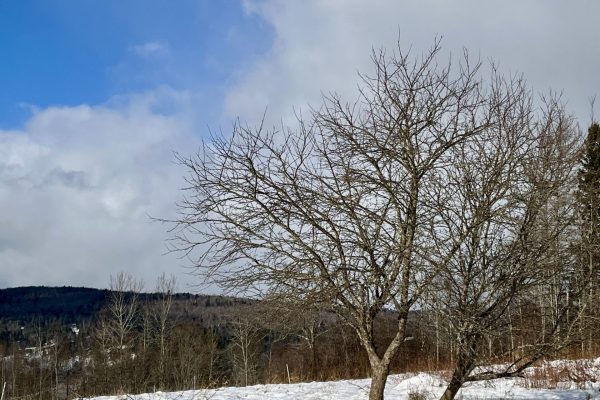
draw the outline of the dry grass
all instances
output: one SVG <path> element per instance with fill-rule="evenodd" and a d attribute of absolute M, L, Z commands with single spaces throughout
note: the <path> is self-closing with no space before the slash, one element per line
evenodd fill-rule
<path fill-rule="evenodd" d="M 593 360 L 565 360 L 561 362 L 545 362 L 538 366 L 534 367 L 527 371 L 523 379 L 525 387 L 536 389 L 553 389 L 569 387 L 573 385 L 580 389 L 584 389 L 591 383 L 597 382 L 599 371 Z"/>

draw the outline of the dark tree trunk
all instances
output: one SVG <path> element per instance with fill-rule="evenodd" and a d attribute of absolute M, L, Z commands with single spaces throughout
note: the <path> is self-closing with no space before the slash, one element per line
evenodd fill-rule
<path fill-rule="evenodd" d="M 371 387 L 369 393 L 369 400 L 384 400 L 384 391 L 386 384 L 387 379 L 389 372 L 389 366 L 380 365 L 376 367 L 372 367 L 372 374 Z"/>
<path fill-rule="evenodd" d="M 463 382 L 459 379 L 455 379 L 455 378 L 454 374 L 451 381 L 449 384 L 440 399 L 441 400 L 453 400 L 462 386 Z"/>
<path fill-rule="evenodd" d="M 441 400 L 453 400 L 469 375 L 473 369 L 474 365 L 472 358 L 465 354 L 460 354 L 461 350 L 460 349 L 457 358 L 457 364 L 455 368 L 451 379 L 449 384 L 440 399 Z"/>
<path fill-rule="evenodd" d="M 313 342 L 310 349 L 311 351 L 311 379 L 318 380 L 319 369 L 318 360 L 318 354 L 316 350 L 316 343 Z"/>

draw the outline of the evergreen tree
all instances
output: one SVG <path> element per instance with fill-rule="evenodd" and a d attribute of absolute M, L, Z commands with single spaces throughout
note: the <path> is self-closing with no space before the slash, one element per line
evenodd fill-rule
<path fill-rule="evenodd" d="M 579 177 L 579 199 L 581 206 L 581 234 L 582 244 L 581 255 L 583 278 L 586 282 L 581 282 L 588 287 L 585 303 L 586 309 L 584 323 L 585 328 L 581 333 L 585 332 L 582 343 L 582 352 L 584 352 L 587 343 L 587 351 L 592 353 L 595 340 L 598 336 L 595 327 L 596 323 L 591 323 L 600 313 L 597 298 L 600 291 L 600 159 L 600 124 L 594 122 L 590 126 L 583 150 L 582 167 Z"/>
<path fill-rule="evenodd" d="M 600 268 L 598 264 L 600 252 L 600 125 L 597 123 L 593 123 L 588 130 L 588 135 L 586 139 L 579 182 L 579 192 L 581 204 L 581 209 L 583 225 L 583 236 L 586 252 L 589 256 L 589 259 L 594 265 L 596 271 Z"/>

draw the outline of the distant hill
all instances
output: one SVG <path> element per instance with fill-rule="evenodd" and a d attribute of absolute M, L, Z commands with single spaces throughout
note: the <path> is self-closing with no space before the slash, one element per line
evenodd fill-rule
<path fill-rule="evenodd" d="M 102 310 L 110 303 L 112 291 L 81 287 L 56 287 L 32 286 L 0 289 L 0 348 L 14 340 L 24 343 L 30 342 L 35 333 L 36 327 L 48 327 L 53 323 L 66 332 L 72 324 L 88 329 L 93 326 Z M 178 324 L 189 324 L 221 332 L 225 329 L 225 322 L 228 314 L 235 311 L 236 307 L 245 304 L 254 304 L 252 300 L 222 296 L 198 295 L 187 293 L 177 293 L 172 296 L 171 320 Z M 141 307 L 151 306 L 160 296 L 156 293 L 140 293 L 138 299 Z"/>
<path fill-rule="evenodd" d="M 17 321 L 26 322 L 36 320 L 42 322 L 54 320 L 59 320 L 65 323 L 73 323 L 93 319 L 109 303 L 111 291 L 91 288 L 66 286 L 62 287 L 30 286 L 4 289 L 0 289 L 0 321 Z M 215 325 L 224 308 L 229 308 L 239 304 L 248 304 L 253 302 L 249 300 L 222 296 L 197 295 L 188 293 L 178 293 L 173 295 L 173 302 L 172 313 L 179 318 L 192 321 L 198 320 L 205 325 Z M 157 299 L 158 295 L 154 293 L 141 293 L 138 301 L 145 303 L 151 303 Z"/>
<path fill-rule="evenodd" d="M 89 319 L 96 315 L 105 305 L 110 291 L 80 287 L 56 287 L 34 286 L 32 287 L 21 287 L 4 289 L 0 289 L 0 318 L 5 319 L 26 321 L 35 318 L 41 318 L 42 320 L 58 318 L 62 320 L 70 320 L 75 321 Z"/>

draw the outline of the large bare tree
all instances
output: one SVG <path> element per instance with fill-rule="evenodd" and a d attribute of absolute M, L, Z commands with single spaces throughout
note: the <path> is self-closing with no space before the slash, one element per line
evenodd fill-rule
<path fill-rule="evenodd" d="M 382 399 L 390 365 L 405 339 L 408 316 L 440 271 L 455 258 L 480 221 L 471 218 L 458 233 L 447 229 L 448 208 L 463 207 L 452 199 L 458 187 L 445 177 L 464 166 L 454 162 L 456 153 L 481 134 L 493 135 L 507 124 L 518 128 L 528 91 L 521 81 L 504 81 L 492 67 L 489 78 L 483 79 L 480 63 L 471 61 L 466 52 L 456 65 L 440 61 L 440 46 L 437 40 L 431 50 L 417 58 L 399 48 L 392 55 L 383 51 L 373 53 L 374 74 L 361 76 L 360 95 L 354 103 L 345 103 L 335 93 L 325 97 L 322 105 L 307 118 L 300 117 L 297 126 L 270 130 L 261 125 L 255 128 L 236 123 L 230 136 L 215 136 L 195 156 L 178 158 L 188 171 L 187 195 L 179 205 L 179 217 L 173 230 L 175 248 L 187 253 L 207 280 L 229 289 L 262 296 L 281 296 L 301 302 L 327 304 L 354 329 L 368 357 L 372 372 L 370 400 Z M 376 316 L 386 308 L 394 310 L 397 316 L 396 332 L 392 340 L 378 348 L 373 324 Z"/>

